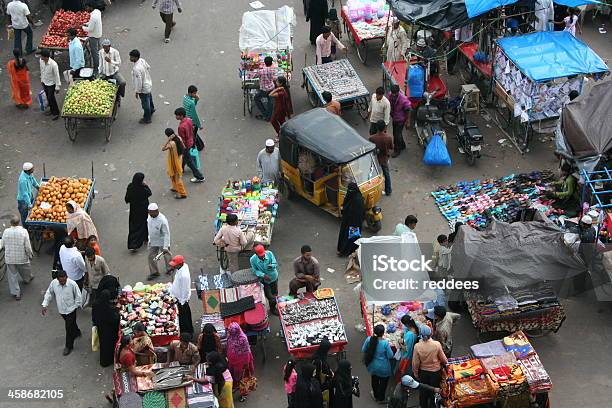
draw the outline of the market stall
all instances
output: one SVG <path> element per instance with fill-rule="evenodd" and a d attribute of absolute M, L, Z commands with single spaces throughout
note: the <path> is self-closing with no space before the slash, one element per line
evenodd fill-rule
<path fill-rule="evenodd" d="M 322 106 L 326 103 L 321 95 L 325 91 L 329 91 L 332 95 L 332 99 L 341 103 L 343 108 L 355 106 L 364 120 L 367 118 L 370 98 L 370 94 L 347 58 L 324 64 L 310 66 L 303 68 L 304 84 L 310 102 L 313 107 Z"/>
<path fill-rule="evenodd" d="M 120 321 L 121 335 L 132 335 L 135 322 L 143 323 L 154 346 L 165 346 L 178 339 L 180 335 L 177 300 L 169 292 L 171 283 L 159 283 L 152 285 L 145 285 L 138 281 L 133 287 L 129 285 L 124 287 L 118 299 L 120 307 Z"/>
<path fill-rule="evenodd" d="M 196 283 L 198 294 L 202 301 L 204 313 L 201 318 L 201 327 L 207 324 L 212 324 L 215 328 L 223 345 L 227 340 L 226 329 L 231 323 L 235 322 L 239 324 L 253 345 L 260 343 L 264 362 L 266 358 L 265 338 L 270 331 L 269 324 L 268 310 L 269 306 L 263 290 L 263 285 L 250 269 L 235 271 L 230 275 L 229 273 L 209 274 L 200 274 Z"/>
<path fill-rule="evenodd" d="M 306 359 L 311 357 L 324 337 L 332 343 L 329 353 L 338 355 L 339 359 L 344 359 L 344 348 L 348 343 L 348 339 L 333 290 L 329 288 L 320 288 L 313 293 L 300 294 L 296 299 L 290 296 L 277 297 L 277 303 L 283 336 L 289 353 L 296 359 Z"/>
<path fill-rule="evenodd" d="M 290 81 L 293 68 L 292 54 L 293 48 L 293 32 L 296 22 L 295 14 L 290 6 L 284 6 L 276 10 L 260 10 L 243 13 L 242 23 L 239 33 L 239 46 L 241 53 L 241 60 L 238 72 L 242 82 L 243 96 L 243 112 L 245 116 L 247 111 L 252 114 L 254 97 L 259 89 L 259 70 L 264 67 L 264 59 L 269 56 L 273 59 L 272 67 L 276 72 L 276 76 L 285 76 Z"/>
<path fill-rule="evenodd" d="M 24 226 L 30 233 L 32 248 L 38 253 L 44 241 L 52 239 L 55 231 L 66 231 L 66 202 L 72 199 L 87 212 L 91 212 L 95 195 L 95 180 L 92 167 L 92 178 L 49 177 L 43 176 L 40 181 L 40 186 L 33 206 L 29 213 Z M 43 165 L 43 174 L 46 171 Z"/>
<path fill-rule="evenodd" d="M 67 28 L 75 28 L 77 31 L 77 35 L 81 40 L 86 54 L 85 58 L 86 62 L 89 58 L 90 52 L 87 41 L 87 34 L 81 27 L 87 24 L 90 18 L 90 14 L 85 11 L 74 12 L 60 9 L 55 12 L 49 24 L 47 31 L 42 37 L 38 48 L 51 50 L 52 56 L 55 51 L 68 51 L 68 40 L 66 34 Z"/>
<path fill-rule="evenodd" d="M 113 373 L 113 392 L 114 396 L 113 407 L 128 407 L 132 408 L 157 407 L 170 407 L 174 408 L 185 407 L 211 408 L 218 405 L 211 384 L 202 385 L 185 379 L 185 375 L 192 375 L 196 378 L 206 378 L 206 364 L 202 363 L 195 366 L 181 366 L 174 364 L 161 363 L 147 366 L 139 366 L 140 370 L 150 370 L 155 374 L 151 377 L 135 377 L 127 371 L 116 367 Z"/>
<path fill-rule="evenodd" d="M 253 244 L 261 244 L 267 247 L 271 244 L 273 231 L 277 215 L 279 200 L 279 191 L 273 183 L 261 183 L 257 176 L 249 180 L 228 180 L 220 195 L 215 225 L 215 233 L 220 230 L 228 214 L 237 214 L 240 229 L 248 236 L 253 236 Z M 217 247 L 217 257 L 222 269 L 226 270 L 228 266 L 228 258 L 223 248 Z M 251 248 L 245 248 L 248 252 Z"/>
<path fill-rule="evenodd" d="M 495 105 L 504 106 L 496 111 L 497 124 L 506 132 L 512 142 L 521 153 L 526 153 L 530 138 L 535 133 L 553 133 L 563 105 L 569 101 L 569 93 L 574 90 L 581 93 L 585 75 L 598 79 L 609 73 L 609 69 L 602 59 L 583 42 L 567 32 L 549 32 L 538 32 L 520 36 L 503 38 L 496 41 L 496 49 L 493 64 L 493 97 Z"/>
<path fill-rule="evenodd" d="M 390 14 L 388 5 L 383 1 L 368 3 L 370 2 L 363 3 L 356 1 L 349 0 L 341 9 L 341 17 L 343 21 L 344 30 L 352 41 L 355 47 L 358 56 L 361 62 L 365 64 L 368 56 L 368 45 L 376 41 L 380 41 L 380 44 L 384 43 L 386 35 L 386 31 L 389 24 L 389 18 Z"/>
<path fill-rule="evenodd" d="M 76 140 L 79 130 L 85 123 L 94 124 L 98 124 L 104 129 L 106 142 L 110 142 L 111 136 L 112 126 L 115 120 L 120 103 L 119 88 L 115 83 L 101 79 L 91 80 L 77 80 L 68 88 L 62 109 L 61 116 L 64 120 L 69 139 L 73 142 Z"/>
<path fill-rule="evenodd" d="M 483 404 L 489 404 L 497 406 L 506 406 L 527 407 L 532 406 L 531 401 L 537 403 L 539 407 L 546 407 L 548 403 L 548 393 L 552 388 L 552 382 L 539 357 L 527 338 L 522 331 L 517 331 L 501 339 L 471 346 L 471 355 L 450 358 L 444 372 L 441 387 L 446 398 L 444 406 L 455 408 L 466 407 Z"/>

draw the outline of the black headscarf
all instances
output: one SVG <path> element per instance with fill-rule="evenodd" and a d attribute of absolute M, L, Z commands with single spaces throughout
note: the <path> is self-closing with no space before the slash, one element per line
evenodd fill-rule
<path fill-rule="evenodd" d="M 27 69 L 27 64 L 25 58 L 22 57 L 22 53 L 20 49 L 14 49 L 13 52 L 14 57 L 15 61 L 15 69 L 18 70 L 25 68 Z"/>
<path fill-rule="evenodd" d="M 106 289 L 110 293 L 111 299 L 115 299 L 118 295 L 118 292 L 121 286 L 118 280 L 115 276 L 108 274 L 110 275 L 104 275 L 101 279 L 97 288 L 99 292 L 100 292 Z"/>
<path fill-rule="evenodd" d="M 342 360 L 338 363 L 338 367 L 334 377 L 333 381 L 335 392 L 337 392 L 344 396 L 350 395 L 352 392 L 352 384 L 351 365 L 348 360 Z"/>
<path fill-rule="evenodd" d="M 134 174 L 132 182 L 128 185 L 126 193 L 125 201 L 129 203 L 129 202 L 136 201 L 147 200 L 151 193 L 150 189 L 145 185 L 143 183 L 145 176 L 142 172 L 138 172 Z"/>
<path fill-rule="evenodd" d="M 304 364 L 302 367 L 297 379 L 294 401 L 295 408 L 323 408 L 323 399 L 321 390 L 318 381 L 314 381 L 313 375 L 316 368 L 311 364 Z"/>
<path fill-rule="evenodd" d="M 364 218 L 365 208 L 364 199 L 358 186 L 355 182 L 351 182 L 348 186 L 346 195 L 344 199 L 342 210 L 342 222 L 350 226 L 361 226 Z"/>

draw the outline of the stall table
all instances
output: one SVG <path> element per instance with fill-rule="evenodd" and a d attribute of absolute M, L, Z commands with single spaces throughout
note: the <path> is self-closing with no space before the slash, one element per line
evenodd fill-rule
<path fill-rule="evenodd" d="M 344 30 L 352 41 L 357 52 L 358 57 L 363 64 L 366 64 L 368 55 L 368 44 L 374 41 L 380 41 L 380 46 L 384 43 L 386 35 L 386 30 L 388 23 L 388 17 L 386 16 L 382 18 L 373 20 L 369 23 L 362 21 L 353 23 L 349 17 L 349 13 L 347 5 L 341 8 L 341 16 L 343 23 Z M 361 25 L 367 26 L 367 30 L 360 29 Z"/>
<path fill-rule="evenodd" d="M 310 66 L 303 68 L 304 86 L 308 96 L 309 101 L 313 107 L 323 106 L 325 102 L 322 96 L 323 91 L 329 91 L 332 95 L 332 99 L 341 103 L 343 109 L 350 107 L 356 107 L 361 117 L 365 120 L 368 116 L 368 112 L 370 97 L 369 92 L 347 58 L 324 64 Z"/>
<path fill-rule="evenodd" d="M 492 62 L 479 62 L 474 60 L 474 56 L 478 49 L 478 44 L 471 42 L 466 42 L 459 45 L 459 51 L 465 58 L 469 66 L 467 68 L 469 73 L 472 74 L 473 72 L 472 66 L 476 70 L 482 75 L 489 79 L 492 77 Z M 471 82 L 470 78 L 464 78 L 467 84 Z"/>

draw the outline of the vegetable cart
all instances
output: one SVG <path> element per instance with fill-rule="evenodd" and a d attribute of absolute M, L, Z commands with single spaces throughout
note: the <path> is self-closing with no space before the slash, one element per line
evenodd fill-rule
<path fill-rule="evenodd" d="M 117 85 L 103 80 L 87 81 L 91 83 L 106 83 L 112 86 L 114 89 L 111 95 L 112 101 L 109 98 L 109 109 L 104 113 L 77 113 L 73 111 L 68 111 L 67 104 L 75 87 L 79 87 L 84 81 L 77 80 L 70 87 L 67 92 L 61 116 L 64 120 L 66 130 L 69 138 L 72 142 L 76 141 L 79 130 L 85 123 L 92 124 L 99 124 L 104 130 L 106 142 L 110 142 L 111 138 L 112 125 L 116 118 L 117 112 L 120 105 L 119 89 Z M 95 103 L 100 103 L 97 99 Z"/>
<path fill-rule="evenodd" d="M 344 325 L 333 290 L 325 288 L 312 293 L 306 293 L 296 299 L 289 297 L 277 297 L 277 307 L 281 324 L 281 335 L 285 341 L 289 354 L 296 359 L 309 359 L 317 349 L 323 335 L 328 332 L 336 334 L 326 336 L 332 344 L 329 353 L 336 356 L 338 360 L 346 359 L 345 347 L 348 343 L 348 338 L 344 329 Z M 305 336 L 304 340 L 299 340 L 297 336 L 299 332 L 308 333 L 299 336 Z M 318 309 L 322 302 L 326 303 Z M 289 313 L 290 310 L 297 313 Z"/>
<path fill-rule="evenodd" d="M 247 12 L 243 14 L 239 35 L 239 46 L 241 53 L 241 62 L 238 71 L 242 83 L 243 97 L 243 115 L 246 116 L 247 110 L 251 116 L 253 111 L 254 98 L 259 89 L 259 69 L 264 68 L 264 59 L 269 56 L 274 60 L 272 66 L 276 71 L 275 76 L 285 75 L 289 81 L 293 67 L 292 59 L 293 43 L 293 32 L 296 22 L 295 15 L 292 8 L 288 6 L 284 6 L 276 10 L 260 10 Z"/>
<path fill-rule="evenodd" d="M 24 227 L 28 230 L 31 239 L 32 249 L 38 253 L 44 241 L 52 239 L 53 232 L 59 230 L 66 230 L 68 225 L 64 222 L 57 222 L 46 220 L 32 219 L 32 215 L 35 208 L 33 208 L 28 215 Z M 90 180 L 89 189 L 85 202 L 82 208 L 88 213 L 91 213 L 95 196 L 95 186 L 96 180 L 93 176 L 93 162 L 92 165 L 92 176 Z M 43 164 L 43 176 L 40 180 L 41 187 L 45 184 L 50 182 L 52 178 L 46 177 L 45 171 L 45 167 Z M 38 197 L 39 192 L 35 200 L 35 202 Z"/>
<path fill-rule="evenodd" d="M 343 6 L 341 10 L 341 17 L 343 21 L 344 30 L 354 45 L 359 59 L 364 64 L 366 64 L 368 56 L 368 45 L 376 41 L 380 41 L 380 45 L 385 42 L 386 30 L 388 23 L 388 14 L 381 18 L 375 19 L 368 23 L 364 21 L 353 22 L 350 17 L 348 6 Z"/>
<path fill-rule="evenodd" d="M 368 116 L 370 94 L 348 59 L 341 59 L 326 64 L 310 66 L 303 68 L 303 72 L 304 82 L 303 86 L 306 90 L 309 101 L 313 107 L 323 106 L 325 102 L 322 96 L 323 91 L 329 91 L 332 95 L 333 100 L 340 102 L 343 108 L 355 107 L 361 117 L 365 120 Z"/>

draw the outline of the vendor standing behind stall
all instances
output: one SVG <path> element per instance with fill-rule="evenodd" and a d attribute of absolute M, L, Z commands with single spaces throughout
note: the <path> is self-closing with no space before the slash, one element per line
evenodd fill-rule
<path fill-rule="evenodd" d="M 321 34 L 317 36 L 316 41 L 316 65 L 319 65 L 327 63 L 332 62 L 332 46 L 338 48 L 344 51 L 345 55 L 347 53 L 347 49 L 336 37 L 332 32 L 331 34 L 331 28 L 327 26 L 323 26 L 321 30 Z"/>
<path fill-rule="evenodd" d="M 188 265 L 186 264 L 182 255 L 175 255 L 169 263 L 170 267 L 176 271 L 173 282 L 169 291 L 171 295 L 177 299 L 178 314 L 179 320 L 179 325 L 181 332 L 181 338 L 184 333 L 190 333 L 192 336 L 194 332 L 192 318 L 189 302 L 191 295 L 191 279 Z"/>
<path fill-rule="evenodd" d="M 270 251 L 265 250 L 263 245 L 259 244 L 254 247 L 255 254 L 251 256 L 250 261 L 251 268 L 253 272 L 262 282 L 264 286 L 264 293 L 270 304 L 270 313 L 278 316 L 278 312 L 276 309 L 276 297 L 278 294 L 278 266 L 274 254 Z"/>

